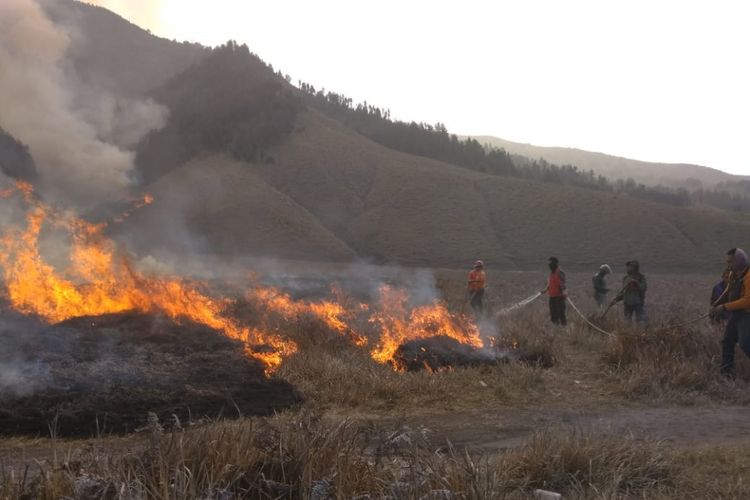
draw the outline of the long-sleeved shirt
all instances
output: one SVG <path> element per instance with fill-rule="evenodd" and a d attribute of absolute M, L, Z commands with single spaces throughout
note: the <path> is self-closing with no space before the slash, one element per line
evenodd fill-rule
<path fill-rule="evenodd" d="M 629 274 L 623 278 L 623 290 L 618 297 L 618 300 L 623 300 L 624 304 L 629 306 L 636 305 L 641 305 L 645 303 L 645 296 L 647 288 L 647 284 L 645 276 L 639 273 L 631 275 Z"/>
<path fill-rule="evenodd" d="M 605 276 L 600 273 L 593 276 L 592 281 L 595 293 L 599 295 L 605 295 L 611 291 L 607 286 L 607 282 Z"/>
<path fill-rule="evenodd" d="M 739 297 L 725 304 L 724 306 L 726 310 L 731 312 L 738 311 L 745 311 L 750 312 L 750 273 L 746 270 L 742 279 L 741 291 Z"/>

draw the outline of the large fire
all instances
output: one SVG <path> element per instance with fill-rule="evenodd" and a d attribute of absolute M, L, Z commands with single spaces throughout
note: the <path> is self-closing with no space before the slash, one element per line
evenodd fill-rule
<path fill-rule="evenodd" d="M 14 308 L 23 313 L 37 315 L 52 323 L 75 317 L 130 311 L 159 312 L 179 321 L 185 319 L 206 325 L 245 343 L 247 354 L 261 361 L 269 374 L 278 368 L 286 357 L 297 351 L 297 345 L 293 340 L 265 328 L 245 326 L 225 313 L 233 301 L 211 294 L 207 284 L 174 277 L 148 274 L 138 271 L 104 234 L 107 223 L 92 224 L 69 213 L 60 212 L 36 199 L 31 185 L 19 182 L 14 189 L 0 191 L 0 197 L 8 198 L 19 192 L 27 208 L 24 226 L 7 228 L 0 239 L 0 260 L 9 301 Z M 342 292 L 334 290 L 333 299 L 316 301 L 298 300 L 273 287 L 259 285 L 250 288 L 245 298 L 262 312 L 275 314 L 288 321 L 304 316 L 314 317 L 332 331 L 351 341 L 353 345 L 368 350 L 373 360 L 383 364 L 389 363 L 397 370 L 403 370 L 394 356 L 400 345 L 410 341 L 442 336 L 477 349 L 485 347 L 476 325 L 465 318 L 451 314 L 445 306 L 437 301 L 423 305 L 411 305 L 409 295 L 405 290 L 385 285 L 380 287 L 378 300 L 372 305 L 345 300 Z M 44 259 L 40 251 L 40 236 L 44 227 L 61 230 L 70 238 L 69 263 L 61 272 Z M 146 195 L 113 222 L 128 216 L 134 209 L 152 202 L 153 198 Z"/>
<path fill-rule="evenodd" d="M 18 187 L 30 208 L 27 214 L 25 227 L 7 229 L 0 240 L 0 262 L 10 302 L 20 312 L 38 315 L 51 322 L 57 322 L 74 317 L 112 313 L 134 310 L 147 312 L 159 311 L 176 320 L 186 319 L 212 327 L 235 339 L 245 342 L 247 353 L 263 362 L 269 373 L 277 368 L 284 357 L 296 351 L 295 342 L 239 325 L 222 314 L 228 304 L 227 299 L 217 299 L 204 292 L 200 283 L 191 283 L 179 278 L 146 275 L 135 270 L 124 256 L 118 254 L 112 241 L 103 236 L 104 224 L 91 224 L 69 214 L 62 214 L 34 199 L 31 186 L 19 182 Z M 44 223 L 66 230 L 71 237 L 70 264 L 62 273 L 44 260 L 39 250 L 39 238 Z M 258 345 L 270 346 L 271 349 L 254 349 Z"/>

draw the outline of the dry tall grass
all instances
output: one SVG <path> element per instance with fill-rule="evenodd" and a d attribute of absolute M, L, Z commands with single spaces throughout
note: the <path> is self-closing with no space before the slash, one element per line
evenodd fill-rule
<path fill-rule="evenodd" d="M 306 413 L 295 418 L 256 419 L 210 425 L 196 430 L 164 434 L 156 422 L 151 426 L 149 444 L 139 452 L 117 456 L 104 453 L 95 446 L 70 457 L 58 468 L 43 467 L 34 475 L 0 477 L 0 498 L 157 499 L 302 498 L 306 499 L 395 498 L 412 499 L 525 497 L 536 487 L 552 488 L 578 497 L 605 498 L 639 496 L 652 492 L 673 492 L 679 468 L 671 451 L 660 443 L 643 443 L 630 438 L 597 437 L 548 432 L 537 435 L 523 447 L 494 456 L 477 457 L 450 447 L 438 452 L 419 429 L 400 428 L 389 430 L 355 424 L 347 419 L 333 424 Z"/>
<path fill-rule="evenodd" d="M 721 358 L 720 333 L 715 328 L 704 326 L 695 326 L 678 329 L 663 329 L 656 327 L 644 330 L 634 329 L 622 329 L 607 344 L 602 355 L 604 366 L 617 382 L 618 392 L 630 399 L 644 399 L 664 403 L 671 402 L 694 403 L 708 399 L 745 403 L 750 402 L 750 395 L 745 390 L 750 380 L 750 364 L 744 354 L 737 352 L 738 380 L 729 382 L 718 373 Z"/>

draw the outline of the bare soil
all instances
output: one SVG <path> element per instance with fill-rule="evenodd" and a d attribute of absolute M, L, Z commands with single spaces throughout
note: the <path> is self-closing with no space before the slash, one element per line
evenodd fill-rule
<path fill-rule="evenodd" d="M 491 453 L 495 451 L 520 445 L 535 432 L 543 430 L 564 431 L 574 430 L 583 433 L 630 435 L 644 439 L 664 440 L 677 447 L 691 447 L 709 445 L 733 445 L 750 443 L 750 408 L 739 406 L 719 406 L 710 408 L 682 407 L 648 408 L 623 408 L 601 411 L 550 408 L 497 410 L 486 412 L 478 411 L 408 420 L 410 426 L 423 426 L 430 429 L 434 445 L 449 441 L 458 448 Z"/>

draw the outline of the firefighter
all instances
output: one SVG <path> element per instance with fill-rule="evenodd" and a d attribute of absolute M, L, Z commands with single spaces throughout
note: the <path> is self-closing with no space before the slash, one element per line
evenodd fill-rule
<path fill-rule="evenodd" d="M 566 315 L 566 302 L 567 298 L 566 285 L 566 277 L 564 271 L 560 268 L 559 259 L 553 256 L 548 259 L 548 266 L 550 270 L 547 287 L 539 292 L 542 293 L 547 293 L 549 298 L 549 306 L 551 321 L 554 324 L 564 326 L 567 324 Z"/>
<path fill-rule="evenodd" d="M 748 256 L 742 249 L 737 248 L 727 254 L 731 259 L 731 270 L 732 274 L 728 287 L 728 291 L 724 298 L 710 312 L 715 316 L 728 311 L 729 318 L 726 324 L 722 345 L 722 359 L 720 370 L 723 375 L 731 378 L 735 378 L 735 347 L 738 343 L 746 356 L 750 357 L 750 273 L 748 273 Z"/>
<path fill-rule="evenodd" d="M 607 297 L 610 291 L 607 285 L 607 278 L 611 273 L 611 267 L 604 263 L 593 277 L 592 282 L 594 290 L 594 295 L 597 305 L 601 308 L 607 306 Z"/>
<path fill-rule="evenodd" d="M 473 270 L 469 272 L 467 292 L 470 302 L 470 304 L 476 315 L 479 315 L 483 313 L 483 297 L 485 292 L 486 282 L 486 277 L 484 269 L 484 264 L 482 260 L 477 260 L 474 265 Z"/>
<path fill-rule="evenodd" d="M 626 320 L 632 321 L 634 317 L 637 322 L 641 323 L 645 321 L 645 299 L 647 288 L 647 282 L 645 276 L 640 273 L 639 264 L 638 260 L 632 260 L 626 263 L 626 269 L 627 273 L 624 277 L 622 290 L 618 294 L 613 301 L 612 304 L 623 301 L 624 307 L 624 313 Z"/>

